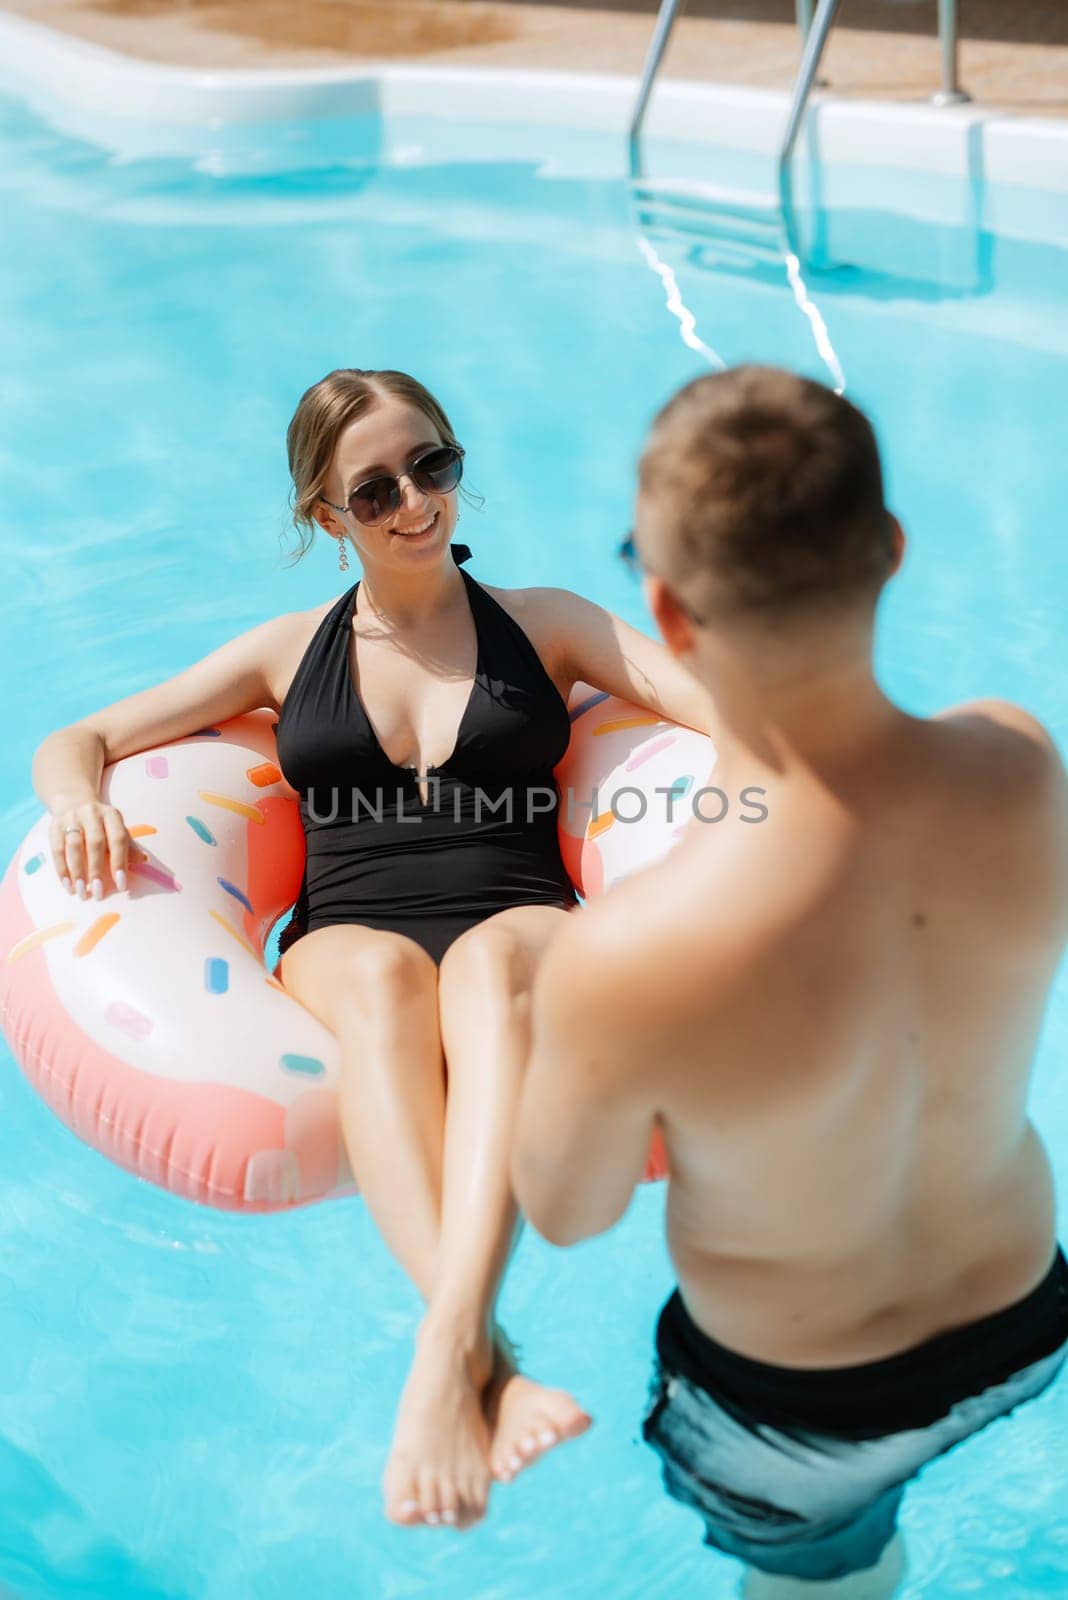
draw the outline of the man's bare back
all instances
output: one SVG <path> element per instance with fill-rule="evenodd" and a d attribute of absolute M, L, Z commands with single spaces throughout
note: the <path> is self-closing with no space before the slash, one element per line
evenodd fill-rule
<path fill-rule="evenodd" d="M 1054 1198 L 1046 1156 L 1025 1113 L 1026 1090 L 1042 1013 L 1068 922 L 1068 819 L 1061 765 L 1035 721 L 1018 709 L 991 702 L 923 722 L 889 710 L 879 742 L 828 769 L 753 773 L 751 761 L 736 777 L 768 787 L 766 821 L 732 830 L 692 823 L 677 852 L 624 887 L 613 901 L 614 925 L 645 929 L 646 972 L 641 992 L 660 1045 L 648 1065 L 670 1161 L 668 1239 L 686 1303 L 698 1323 L 726 1346 L 768 1363 L 826 1367 L 875 1360 L 1008 1305 L 1034 1287 L 1048 1267 L 1054 1244 Z M 729 792 L 735 775 L 718 768 L 712 779 Z"/>
<path fill-rule="evenodd" d="M 1026 1112 L 1029 1081 L 1045 1006 L 1068 929 L 1068 780 L 1051 740 L 1027 712 L 993 700 L 921 720 L 896 707 L 878 685 L 872 656 L 878 597 L 902 561 L 904 533 L 885 503 L 877 440 L 864 413 L 825 386 L 772 368 L 746 367 L 693 380 L 661 409 L 642 455 L 632 550 L 645 567 L 647 599 L 666 642 L 716 703 L 718 761 L 708 781 L 727 795 L 763 789 L 764 819 L 729 812 L 715 825 L 696 816 L 671 854 L 571 920 L 545 958 L 533 998 L 533 1041 L 512 1169 L 518 1196 L 536 1227 L 560 1244 L 602 1231 L 624 1214 L 657 1124 L 670 1161 L 666 1229 L 679 1284 L 657 1319 L 655 1379 L 641 1431 L 662 1459 L 667 1492 L 704 1516 L 706 1541 L 747 1564 L 747 1595 L 890 1596 L 903 1572 L 896 1520 L 906 1485 L 931 1461 L 1049 1388 L 1068 1359 L 1068 1260 L 1056 1246 L 1051 1168 Z"/>

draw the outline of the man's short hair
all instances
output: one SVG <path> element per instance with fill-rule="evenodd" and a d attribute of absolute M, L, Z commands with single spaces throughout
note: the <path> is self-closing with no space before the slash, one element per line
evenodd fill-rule
<path fill-rule="evenodd" d="M 776 368 L 747 365 L 689 382 L 667 403 L 655 420 L 640 463 L 639 526 L 651 567 L 704 620 L 752 618 L 772 622 L 875 600 L 894 564 L 892 523 L 885 506 L 878 448 L 871 424 L 859 409 L 824 385 Z"/>

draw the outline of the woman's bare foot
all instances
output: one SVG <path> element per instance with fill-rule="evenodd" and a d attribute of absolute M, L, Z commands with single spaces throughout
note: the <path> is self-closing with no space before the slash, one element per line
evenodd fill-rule
<path fill-rule="evenodd" d="M 404 1525 L 424 1524 L 466 1528 L 484 1516 L 490 1487 L 489 1430 L 481 1400 L 493 1367 L 493 1351 L 488 1342 L 472 1352 L 424 1323 L 419 1335 L 415 1359 L 400 1400 L 393 1440 L 383 1479 L 386 1517 Z"/>
<path fill-rule="evenodd" d="M 526 1378 L 518 1371 L 514 1349 L 502 1331 L 498 1329 L 493 1373 L 486 1391 L 486 1416 L 491 1430 L 490 1463 L 493 1477 L 502 1482 L 508 1482 L 555 1446 L 585 1432 L 593 1421 L 565 1391 L 546 1387 Z"/>

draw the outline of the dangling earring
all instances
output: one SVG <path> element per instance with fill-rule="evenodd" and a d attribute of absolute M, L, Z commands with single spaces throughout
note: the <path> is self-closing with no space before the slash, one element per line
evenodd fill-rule
<path fill-rule="evenodd" d="M 339 569 L 342 573 L 347 572 L 349 565 L 346 548 L 345 534 L 341 534 L 338 539 Z"/>

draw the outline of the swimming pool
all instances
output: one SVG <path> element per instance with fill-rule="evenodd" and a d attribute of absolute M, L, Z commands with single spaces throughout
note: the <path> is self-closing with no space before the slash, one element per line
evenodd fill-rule
<path fill-rule="evenodd" d="M 440 393 L 468 450 L 468 482 L 486 498 L 459 526 L 485 581 L 573 586 L 648 626 L 613 550 L 630 520 L 633 458 L 650 415 L 677 384 L 715 360 L 763 359 L 833 378 L 873 414 L 912 552 L 886 603 L 881 659 L 887 685 L 917 712 L 988 693 L 1022 700 L 1068 741 L 1068 696 L 1060 669 L 1068 572 L 1062 421 L 1068 366 L 1065 196 L 934 176 L 895 184 L 858 169 L 824 173 L 823 205 L 804 220 L 815 264 L 793 275 L 767 251 L 637 227 L 615 148 L 595 130 L 487 134 L 486 124 L 374 115 L 223 129 L 185 151 L 120 157 L 59 132 L 9 99 L 0 102 L 0 187 L 11 249 L 0 269 L 5 427 L 0 525 L 8 590 L 3 625 L 10 728 L 3 748 L 5 862 L 38 810 L 28 784 L 32 750 L 46 731 L 177 670 L 258 619 L 341 592 L 332 545 L 286 571 L 284 428 L 301 389 L 338 363 L 409 368 Z M 505 1288 L 502 1314 L 538 1377 L 571 1386 L 598 1419 L 594 1431 L 495 1496 L 489 1522 L 468 1536 L 394 1529 L 379 1516 L 378 1481 L 418 1305 L 356 1201 L 262 1219 L 197 1210 L 124 1175 L 73 1139 L 35 1098 L 4 1049 L 0 1080 L 0 1581 L 24 1600 L 69 1596 L 181 1600 L 434 1596 L 434 1600 L 640 1600 L 733 1593 L 737 1567 L 700 1548 L 698 1522 L 660 1493 L 655 1458 L 637 1441 L 656 1311 L 670 1283 L 656 1190 L 645 1189 L 615 1232 L 564 1254 L 527 1237 Z M 1068 1385 L 928 1470 L 907 1501 L 911 1597 L 1055 1595 L 1068 1588 Z M 1068 1195 L 1068 997 L 1062 982 L 1045 1034 L 1033 1107 Z M 699 162 L 723 189 L 752 188 L 768 177 L 757 154 L 710 148 Z M 668 169 L 689 157 L 662 145 L 655 158 Z"/>

